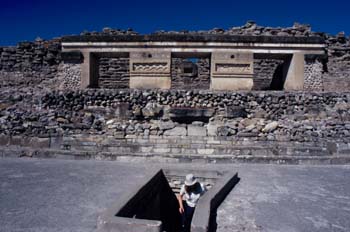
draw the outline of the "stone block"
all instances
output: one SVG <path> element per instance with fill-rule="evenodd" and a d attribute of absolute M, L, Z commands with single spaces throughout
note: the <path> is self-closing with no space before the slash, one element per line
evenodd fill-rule
<path fill-rule="evenodd" d="M 71 51 L 69 52 L 61 52 L 61 57 L 64 62 L 82 62 L 83 58 L 83 56 L 81 52 L 79 51 Z"/>
<path fill-rule="evenodd" d="M 224 124 L 222 123 L 215 123 L 209 122 L 207 125 L 207 130 L 208 136 L 217 136 L 217 134 L 218 128 L 224 126 Z"/>
<path fill-rule="evenodd" d="M 40 149 L 45 148 L 49 148 L 50 146 L 50 138 L 31 138 L 30 141 L 30 145 L 32 148 L 36 148 Z"/>
<path fill-rule="evenodd" d="M 143 146 L 141 147 L 140 148 L 142 153 L 148 153 L 152 151 L 153 147 L 154 146 Z"/>
<path fill-rule="evenodd" d="M 199 148 L 198 150 L 197 148 L 197 153 L 201 155 L 210 155 L 214 154 L 214 152 L 215 150 L 211 148 L 204 148 L 206 149 Z"/>
<path fill-rule="evenodd" d="M 185 136 L 187 135 L 187 131 L 185 127 L 180 127 L 178 126 L 172 129 L 168 130 L 167 129 L 164 133 L 164 136 Z"/>
<path fill-rule="evenodd" d="M 187 132 L 188 136 L 207 136 L 207 129 L 205 127 L 190 125 L 188 125 L 187 128 Z"/>
<path fill-rule="evenodd" d="M 232 107 L 227 107 L 225 110 L 225 117 L 228 118 L 239 118 L 239 117 L 243 118 L 247 117 L 247 113 L 244 107 L 234 106 L 230 106 Z"/>
<path fill-rule="evenodd" d="M 10 137 L 5 135 L 0 135 L 0 146 L 5 146 L 9 144 L 10 142 Z"/>
<path fill-rule="evenodd" d="M 153 148 L 153 152 L 156 153 L 168 153 L 172 150 L 169 148 Z"/>

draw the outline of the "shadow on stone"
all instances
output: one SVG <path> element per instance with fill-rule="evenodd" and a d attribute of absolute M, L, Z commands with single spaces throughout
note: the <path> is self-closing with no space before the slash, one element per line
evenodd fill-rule
<path fill-rule="evenodd" d="M 169 176 L 177 176 L 178 170 L 166 170 L 164 175 L 163 169 L 149 174 L 132 189 L 127 189 L 125 196 L 120 198 L 108 209 L 99 216 L 98 223 L 98 232 L 122 231 L 139 232 L 145 231 L 150 232 L 179 232 L 181 225 L 181 218 L 178 210 L 179 206 L 175 195 L 169 184 Z M 237 173 L 228 171 L 215 173 L 202 171 L 200 176 L 217 179 L 211 189 L 202 196 L 197 205 L 191 225 L 191 232 L 216 231 L 216 210 L 227 195 L 238 182 L 239 180 Z"/>

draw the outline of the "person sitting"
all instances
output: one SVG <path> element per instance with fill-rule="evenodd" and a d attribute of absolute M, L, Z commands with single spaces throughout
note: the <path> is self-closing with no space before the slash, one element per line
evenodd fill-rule
<path fill-rule="evenodd" d="M 206 190 L 203 184 L 199 183 L 198 181 L 193 174 L 187 174 L 186 177 L 185 181 L 180 190 L 180 192 L 177 198 L 178 198 L 179 206 L 179 211 L 182 217 L 182 232 L 190 232 L 191 223 L 195 208 L 200 197 L 204 194 Z"/>

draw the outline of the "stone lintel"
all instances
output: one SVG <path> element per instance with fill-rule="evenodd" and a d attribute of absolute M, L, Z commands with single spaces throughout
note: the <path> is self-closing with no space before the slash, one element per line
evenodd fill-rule
<path fill-rule="evenodd" d="M 299 37 L 287 36 L 261 36 L 239 35 L 223 35 L 201 34 L 153 34 L 149 35 L 95 35 L 73 36 L 66 36 L 62 38 L 62 42 L 68 43 L 69 42 L 147 42 L 151 41 L 158 42 L 168 41 L 185 42 L 234 42 L 257 43 L 296 43 L 313 44 L 317 43 L 322 44 L 325 42 L 323 38 L 318 36 Z"/>
<path fill-rule="evenodd" d="M 61 53 L 61 57 L 64 62 L 75 62 L 77 63 L 82 61 L 83 60 L 83 56 L 81 52 L 82 51 L 77 50 L 76 51 L 72 51 L 64 52 Z"/>

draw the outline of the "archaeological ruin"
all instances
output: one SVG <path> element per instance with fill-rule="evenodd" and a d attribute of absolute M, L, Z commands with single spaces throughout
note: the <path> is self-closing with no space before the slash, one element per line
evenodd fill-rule
<path fill-rule="evenodd" d="M 343 219 L 349 211 L 346 203 L 348 186 L 339 183 L 346 183 L 346 166 L 332 172 L 329 167 L 315 171 L 309 166 L 319 164 L 350 164 L 350 39 L 343 31 L 335 35 L 312 31 L 311 26 L 297 23 L 287 28 L 263 27 L 250 20 L 245 25 L 226 29 L 216 28 L 206 31 L 159 31 L 149 34 L 140 34 L 132 30 L 105 28 L 100 32 L 85 31 L 78 35 L 68 35 L 48 40 L 38 38 L 34 41 L 19 42 L 16 46 L 0 47 L 0 157 L 49 158 L 77 160 L 98 160 L 121 161 L 119 166 L 108 166 L 111 162 L 76 162 L 57 160 L 51 163 L 37 159 L 3 159 L 2 171 L 5 179 L 1 186 L 5 201 L 22 202 L 17 206 L 2 203 L 5 229 L 12 228 L 23 221 L 24 227 L 32 224 L 43 231 L 57 227 L 61 222 L 72 231 L 86 223 L 99 232 L 124 231 L 179 231 L 181 226 L 181 213 L 177 196 L 187 173 L 193 173 L 208 191 L 199 199 L 191 224 L 191 232 L 216 231 L 218 226 L 232 232 L 232 224 L 239 231 L 260 231 L 261 222 L 252 221 L 255 212 L 271 212 L 271 221 L 286 204 L 287 218 L 296 212 L 296 219 L 305 218 L 313 223 L 312 228 L 321 228 L 320 221 L 330 228 L 346 228 L 348 221 L 339 222 L 339 212 L 344 212 Z M 315 211 L 321 211 L 341 226 L 333 227 Z M 244 175 L 244 186 L 230 196 L 231 190 L 241 181 L 238 171 Z M 264 165 L 260 164 L 307 164 L 296 166 L 295 170 L 279 169 L 282 165 Z M 45 208 L 32 219 L 23 215 L 38 207 Z M 267 202 L 272 199 L 279 209 L 275 210 Z M 55 225 L 43 225 L 49 216 Z M 11 214 L 13 207 L 18 207 L 18 215 Z M 220 206 L 227 196 L 231 197 L 226 205 Z M 243 167 L 242 163 L 259 164 Z M 104 208 L 96 207 L 107 201 Z M 47 212 L 58 212 L 57 217 Z M 40 192 L 46 196 L 39 200 Z M 325 200 L 324 205 L 319 203 L 321 198 Z"/>
<path fill-rule="evenodd" d="M 102 32 L 83 32 L 79 35 L 70 35 L 50 40 L 37 39 L 32 42 L 21 42 L 16 46 L 0 47 L 0 156 L 49 157 L 138 161 L 209 162 L 308 163 L 348 163 L 350 146 L 350 93 L 350 40 L 344 33 L 333 35 L 312 31 L 310 26 L 296 23 L 291 27 L 285 28 L 262 27 L 249 20 L 244 26 L 231 28 L 227 30 L 217 28 L 207 31 L 158 31 L 150 34 L 142 35 L 130 29 L 126 30 L 104 28 Z"/>

